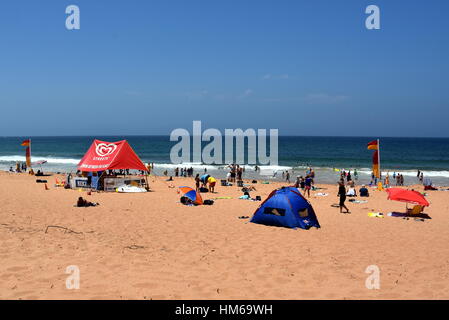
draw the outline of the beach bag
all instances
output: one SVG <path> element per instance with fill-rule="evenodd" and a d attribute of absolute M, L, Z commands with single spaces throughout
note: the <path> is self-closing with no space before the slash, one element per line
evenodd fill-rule
<path fill-rule="evenodd" d="M 205 205 L 213 205 L 214 201 L 212 200 L 211 200 L 207 199 L 209 200 L 204 200 L 203 203 Z"/>
<path fill-rule="evenodd" d="M 221 180 L 221 186 L 227 186 L 227 180 Z"/>
<path fill-rule="evenodd" d="M 261 196 L 256 196 L 255 200 L 257 201 L 261 201 Z"/>
<path fill-rule="evenodd" d="M 243 182 L 244 181 L 240 180 L 238 181 L 237 182 L 237 186 L 239 187 L 243 187 Z"/>
<path fill-rule="evenodd" d="M 257 180 L 252 180 L 252 183 L 255 184 L 257 183 Z"/>
<path fill-rule="evenodd" d="M 210 191 L 206 188 L 202 187 L 198 190 L 202 193 L 206 193 Z"/>

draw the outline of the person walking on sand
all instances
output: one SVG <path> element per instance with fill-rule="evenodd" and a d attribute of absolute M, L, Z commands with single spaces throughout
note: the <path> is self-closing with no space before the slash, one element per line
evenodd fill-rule
<path fill-rule="evenodd" d="M 337 196 L 339 196 L 339 203 L 340 213 L 342 213 L 344 212 L 342 210 L 344 207 L 346 210 L 347 211 L 343 213 L 345 213 L 350 213 L 348 208 L 345 206 L 346 194 L 346 189 L 344 184 L 344 180 L 341 180 L 339 183 L 338 193 Z"/>
<path fill-rule="evenodd" d="M 290 175 L 289 171 L 286 171 L 286 182 L 290 183 Z"/>

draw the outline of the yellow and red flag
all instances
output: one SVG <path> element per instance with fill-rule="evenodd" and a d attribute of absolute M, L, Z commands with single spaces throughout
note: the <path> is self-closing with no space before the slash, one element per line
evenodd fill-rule
<path fill-rule="evenodd" d="M 21 145 L 22 146 L 24 146 L 29 147 L 31 142 L 30 139 L 26 139 L 28 140 L 24 140 Z"/>
<path fill-rule="evenodd" d="M 27 167 L 31 168 L 31 139 L 26 139 L 28 140 L 24 140 L 21 144 L 21 146 L 26 146 L 26 161 Z"/>
<path fill-rule="evenodd" d="M 377 150 L 379 149 L 378 146 L 379 148 L 378 144 L 378 140 L 376 140 L 369 142 L 367 145 L 367 149 L 370 150 Z"/>
<path fill-rule="evenodd" d="M 379 152 L 377 149 L 373 154 L 372 160 L 373 162 L 373 167 L 372 165 L 374 175 L 378 178 L 380 178 L 379 163 Z"/>
<path fill-rule="evenodd" d="M 373 173 L 376 177 L 380 179 L 380 160 L 379 141 L 378 139 L 372 141 L 367 144 L 367 149 L 370 150 L 375 150 L 372 157 L 372 164 L 373 162 L 372 169 Z"/>

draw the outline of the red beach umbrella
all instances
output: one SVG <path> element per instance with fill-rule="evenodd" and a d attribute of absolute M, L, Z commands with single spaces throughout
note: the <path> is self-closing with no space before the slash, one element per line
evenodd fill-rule
<path fill-rule="evenodd" d="M 386 190 L 388 194 L 388 199 L 398 201 L 419 205 L 423 206 L 427 206 L 431 205 L 429 203 L 422 194 L 418 192 L 413 190 L 409 190 L 398 188 L 388 188 Z"/>

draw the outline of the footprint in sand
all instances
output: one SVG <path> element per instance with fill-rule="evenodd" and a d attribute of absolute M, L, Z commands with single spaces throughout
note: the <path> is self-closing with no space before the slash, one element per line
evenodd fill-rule
<path fill-rule="evenodd" d="M 13 266 L 15 267 L 11 267 L 6 270 L 10 272 L 15 272 L 27 270 L 28 268 L 29 267 L 19 266 Z"/>

